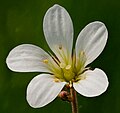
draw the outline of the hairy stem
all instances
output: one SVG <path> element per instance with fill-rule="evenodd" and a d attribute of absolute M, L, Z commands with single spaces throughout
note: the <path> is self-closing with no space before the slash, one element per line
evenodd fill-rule
<path fill-rule="evenodd" d="M 70 89 L 70 92 L 72 100 L 71 101 L 72 113 L 78 113 L 78 107 L 77 96 L 76 92 L 72 86 Z"/>

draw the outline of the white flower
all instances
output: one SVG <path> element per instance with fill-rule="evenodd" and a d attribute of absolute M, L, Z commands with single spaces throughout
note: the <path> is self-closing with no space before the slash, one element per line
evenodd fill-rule
<path fill-rule="evenodd" d="M 107 30 L 105 26 L 102 22 L 96 21 L 89 24 L 82 30 L 78 36 L 75 47 L 75 51 L 72 52 L 73 42 L 73 26 L 72 21 L 67 11 L 62 7 L 58 5 L 55 5 L 49 9 L 48 10 L 45 15 L 44 18 L 43 24 L 43 28 L 46 40 L 54 55 L 50 55 L 43 50 L 41 48 L 34 45 L 28 44 L 23 44 L 16 47 L 12 50 L 10 52 L 7 58 L 6 63 L 7 61 L 7 65 L 12 71 L 21 72 L 46 72 L 43 74 L 41 74 L 33 78 L 29 84 L 27 88 L 27 100 L 30 105 L 35 108 L 42 107 L 46 105 L 55 99 L 65 85 L 66 84 L 72 84 L 75 90 L 82 95 L 88 97 L 92 97 L 97 96 L 105 92 L 108 86 L 108 80 L 106 74 L 100 69 L 96 68 L 93 70 L 88 69 L 86 66 L 95 60 L 100 54 L 103 50 L 106 44 L 108 36 L 108 34 Z"/>

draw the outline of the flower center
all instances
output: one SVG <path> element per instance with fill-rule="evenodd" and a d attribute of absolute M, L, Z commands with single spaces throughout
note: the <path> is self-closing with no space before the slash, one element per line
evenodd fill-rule
<path fill-rule="evenodd" d="M 75 52 L 71 58 L 71 60 L 70 64 L 66 64 L 65 62 L 63 63 L 62 61 L 59 65 L 59 66 L 61 69 L 60 78 L 65 79 L 63 80 L 68 82 L 71 81 L 78 81 L 76 80 L 81 79 L 81 75 L 85 69 L 84 65 L 86 61 L 86 57 L 84 52 L 82 51 L 80 52 L 78 57 L 76 57 Z"/>
<path fill-rule="evenodd" d="M 71 65 L 67 65 L 64 63 L 60 63 L 61 72 L 63 73 L 61 73 L 63 77 L 65 80 L 65 81 L 69 81 L 73 79 L 74 79 L 75 75 L 75 72 L 74 74 L 73 69 Z"/>
<path fill-rule="evenodd" d="M 50 61 L 47 60 L 49 59 L 45 59 L 44 58 L 43 63 L 47 65 L 47 66 L 51 71 L 55 77 L 55 80 L 56 82 L 60 80 L 60 81 L 64 81 L 68 82 L 73 81 L 77 81 L 85 77 L 82 77 L 82 73 L 86 70 L 85 65 L 84 67 L 86 60 L 86 56 L 84 52 L 82 50 L 77 57 L 75 53 L 74 53 L 70 59 L 67 59 L 63 57 L 63 59 L 64 60 L 60 61 L 55 57 L 52 56 L 53 60 L 55 61 L 54 63 Z M 59 49 L 62 49 L 62 47 L 59 47 Z"/>

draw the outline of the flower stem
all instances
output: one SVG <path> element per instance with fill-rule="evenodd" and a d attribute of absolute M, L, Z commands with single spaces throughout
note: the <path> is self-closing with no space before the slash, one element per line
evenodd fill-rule
<path fill-rule="evenodd" d="M 78 107 L 77 96 L 76 92 L 72 86 L 70 89 L 70 92 L 72 100 L 71 101 L 72 113 L 78 113 Z"/>

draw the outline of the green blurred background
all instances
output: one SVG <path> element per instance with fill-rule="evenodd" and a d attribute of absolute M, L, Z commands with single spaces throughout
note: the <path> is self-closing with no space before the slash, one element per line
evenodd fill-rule
<path fill-rule="evenodd" d="M 91 67 L 98 67 L 102 69 L 107 73 L 109 80 L 110 84 L 108 90 L 102 95 L 98 97 L 94 98 L 88 98 L 78 95 L 79 107 L 79 112 L 82 113 L 120 113 L 120 55 L 120 48 L 119 50 L 120 42 L 120 0 L 62 0 L 0 0 L 0 113 L 71 113 L 71 107 L 69 103 L 61 101 L 62 100 L 58 99 L 46 106 L 42 108 L 38 109 L 31 108 L 28 104 L 26 100 L 26 89 L 29 82 L 32 78 L 39 73 L 16 73 L 9 70 L 6 65 L 5 61 L 8 54 L 11 49 L 19 44 L 28 43 L 34 44 L 39 46 L 43 48 L 48 51 L 49 49 L 45 41 L 42 26 L 43 22 L 43 18 L 46 11 L 50 7 L 56 3 L 61 5 L 67 9 L 73 21 L 75 34 L 74 37 L 74 41 L 75 41 L 80 31 L 84 26 L 90 22 L 97 20 L 101 21 L 105 23 L 108 29 L 109 33 L 109 37 L 107 45 L 103 52 L 91 65 Z"/>

